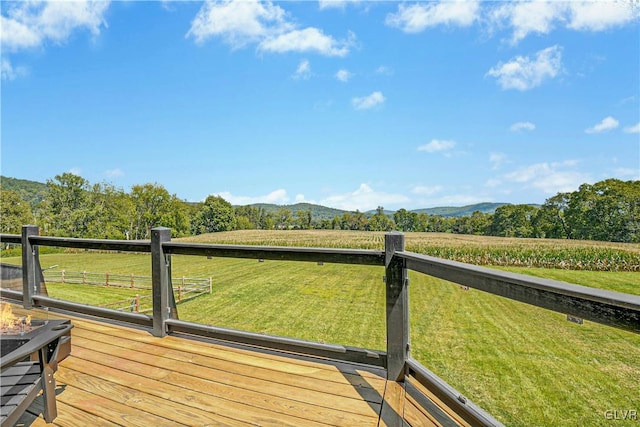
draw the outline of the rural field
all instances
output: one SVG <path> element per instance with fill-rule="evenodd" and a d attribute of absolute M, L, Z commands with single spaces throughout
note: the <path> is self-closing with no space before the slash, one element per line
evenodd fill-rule
<path fill-rule="evenodd" d="M 508 426 L 598 426 L 607 424 L 606 411 L 640 410 L 640 335 L 588 322 L 580 325 L 566 321 L 566 316 L 471 289 L 467 291 L 454 284 L 411 271 L 410 280 L 411 355 Z M 378 267 L 218 258 L 174 256 L 172 260 L 173 277 L 213 277 L 213 293 L 177 305 L 180 319 L 243 330 L 385 350 L 384 268 Z M 593 287 L 640 295 L 640 245 L 599 242 L 516 239 L 428 233 L 406 233 L 407 250 Z M 384 249 L 384 232 L 310 231 L 239 231 L 203 235 L 183 240 L 208 243 Z M 41 253 L 41 267 L 59 270 L 122 274 L 150 275 L 150 255 L 84 251 Z M 99 286 L 47 283 L 49 296 L 87 303 L 103 304 L 135 296 L 140 290 Z M 613 426 L 638 425 L 636 420 L 616 420 Z M 19 263 L 21 258 L 8 256 L 2 262 Z"/>

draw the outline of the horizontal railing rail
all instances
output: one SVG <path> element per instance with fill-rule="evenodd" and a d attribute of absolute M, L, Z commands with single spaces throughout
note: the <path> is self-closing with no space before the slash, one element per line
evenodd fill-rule
<path fill-rule="evenodd" d="M 334 249 L 299 247 L 264 246 L 200 244 L 179 242 L 162 243 L 165 253 L 179 255 L 197 255 L 217 257 L 223 257 L 291 261 L 326 262 L 330 263 L 353 264 L 384 266 L 384 251 L 348 249 Z"/>
<path fill-rule="evenodd" d="M 572 316 L 637 333 L 640 333 L 640 296 L 594 288 L 498 270 L 409 252 L 399 252 L 395 254 L 404 260 L 408 269 L 489 293 Z"/>
<path fill-rule="evenodd" d="M 37 226 L 25 226 L 21 236 L 0 234 L 0 242 L 22 244 L 23 293 L 2 288 L 2 297 L 21 300 L 25 309 L 37 305 L 130 323 L 152 329 L 154 335 L 163 336 L 168 333 L 193 335 L 214 339 L 385 367 L 389 380 L 402 381 L 407 373 L 430 389 L 437 396 L 451 407 L 471 425 L 501 425 L 498 421 L 469 401 L 411 357 L 409 350 L 409 325 L 408 272 L 413 271 L 535 306 L 640 334 L 640 296 L 631 295 L 571 284 L 446 260 L 404 251 L 404 235 L 395 232 L 385 235 L 385 251 L 369 250 L 266 246 L 204 244 L 171 241 L 170 230 L 165 228 L 153 228 L 150 241 L 132 241 L 70 238 L 39 236 Z M 311 262 L 320 262 L 377 266 L 384 266 L 386 287 L 386 352 L 313 342 L 222 328 L 179 320 L 170 277 L 172 255 L 183 255 Z M 38 259 L 38 246 L 47 246 L 95 250 L 151 253 L 153 315 L 127 312 L 55 299 L 39 294 L 39 278 L 42 274 Z"/>

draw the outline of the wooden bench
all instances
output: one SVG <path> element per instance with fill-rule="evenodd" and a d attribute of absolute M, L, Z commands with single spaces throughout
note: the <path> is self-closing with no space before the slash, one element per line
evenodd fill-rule
<path fill-rule="evenodd" d="M 43 416 L 46 422 L 50 423 L 56 418 L 57 414 L 55 395 L 55 381 L 53 374 L 57 369 L 58 353 L 63 336 L 68 334 L 73 325 L 69 323 L 56 326 L 42 333 L 37 334 L 27 340 L 14 336 L 3 338 L 3 346 L 12 344 L 11 341 L 15 342 L 15 349 L 7 347 L 7 354 L 3 354 L 0 360 L 0 374 L 1 402 L 0 427 L 13 426 L 17 422 L 41 391 L 43 392 L 44 404 Z"/>

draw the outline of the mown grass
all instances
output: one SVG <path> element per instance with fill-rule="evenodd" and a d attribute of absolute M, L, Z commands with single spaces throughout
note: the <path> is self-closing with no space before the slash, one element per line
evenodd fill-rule
<path fill-rule="evenodd" d="M 508 426 L 597 426 L 606 424 L 605 410 L 640 410 L 640 335 L 588 322 L 578 325 L 567 321 L 563 315 L 473 290 L 465 291 L 456 285 L 411 271 L 410 309 L 412 356 Z M 385 350 L 385 299 L 382 267 L 247 260 L 238 259 L 174 256 L 172 262 L 173 276 L 213 277 L 214 293 L 179 305 L 179 318 L 219 326 L 317 341 Z M 262 233 L 216 233 L 216 243 L 342 247 L 383 248 L 383 234 L 330 232 L 323 236 L 318 234 Z M 83 252 L 71 254 L 42 254 L 42 267 L 57 265 L 60 270 L 150 275 L 150 255 Z M 511 267 L 501 269 L 599 288 L 640 295 L 640 274 L 632 272 Z M 48 284 L 50 296 L 97 303 L 116 290 L 109 288 Z M 441 240 L 442 247 L 482 247 L 501 247 L 509 253 L 509 239 L 484 239 L 473 236 L 429 237 Z M 602 248 L 636 253 L 637 245 L 602 244 Z M 568 242 L 563 248 L 582 250 L 577 242 Z M 617 420 L 616 426 L 637 425 L 632 421 Z M 594 242 L 582 242 L 582 249 L 592 247 Z M 516 240 L 516 244 L 526 246 L 526 241 Z"/>

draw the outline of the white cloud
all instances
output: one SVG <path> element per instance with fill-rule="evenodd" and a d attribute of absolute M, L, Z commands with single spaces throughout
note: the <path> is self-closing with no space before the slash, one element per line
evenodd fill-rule
<path fill-rule="evenodd" d="M 203 5 L 194 19 L 186 37 L 193 37 L 197 43 L 203 43 L 211 38 L 217 37 L 221 38 L 234 49 L 241 48 L 249 44 L 255 43 L 260 51 L 280 53 L 293 52 L 314 52 L 327 56 L 347 56 L 356 36 L 350 32 L 346 40 L 337 40 L 315 27 L 300 29 L 290 20 L 285 10 L 269 1 L 261 2 L 254 0 L 221 0 L 207 2 Z"/>
<path fill-rule="evenodd" d="M 503 153 L 491 153 L 489 157 L 489 160 L 492 166 L 492 169 L 495 170 L 500 168 L 502 164 L 504 164 L 507 160 L 507 155 Z"/>
<path fill-rule="evenodd" d="M 82 169 L 78 167 L 72 167 L 68 172 L 74 175 L 81 176 L 82 174 Z"/>
<path fill-rule="evenodd" d="M 334 9 L 343 9 L 349 4 L 356 4 L 360 2 L 360 0 L 319 0 L 319 9 L 321 10 L 333 8 Z"/>
<path fill-rule="evenodd" d="M 619 179 L 640 180 L 640 169 L 636 168 L 618 168 L 613 171 L 614 172 L 614 176 L 618 177 Z"/>
<path fill-rule="evenodd" d="M 118 168 L 114 169 L 107 170 L 105 171 L 105 175 L 110 178 L 116 178 L 120 177 L 125 176 L 125 172 Z"/>
<path fill-rule="evenodd" d="M 528 57 L 518 56 L 505 63 L 500 63 L 488 71 L 487 75 L 497 78 L 500 85 L 504 90 L 511 89 L 516 89 L 522 91 L 528 90 L 538 86 L 546 79 L 554 78 L 561 70 L 562 48 L 556 45 L 537 52 L 534 58 Z"/>
<path fill-rule="evenodd" d="M 513 33 L 510 42 L 515 44 L 531 33 L 546 34 L 550 32 L 553 28 L 554 23 L 561 12 L 563 6 L 560 2 L 530 1 L 523 2 L 505 2 L 491 12 L 489 18 L 490 24 L 496 26 L 503 26 L 505 21 L 507 26 L 513 29 Z"/>
<path fill-rule="evenodd" d="M 510 42 L 515 45 L 530 34 L 548 34 L 557 27 L 564 27 L 579 31 L 602 31 L 634 21 L 639 17 L 638 9 L 631 2 L 613 1 L 536 1 L 505 2 L 488 12 L 486 21 L 491 29 L 507 27 L 512 30 Z"/>
<path fill-rule="evenodd" d="M 380 192 L 375 191 L 369 185 L 362 183 L 358 189 L 352 192 L 330 196 L 319 202 L 322 205 L 345 210 L 353 211 L 357 210 L 364 211 L 375 209 L 379 206 L 397 206 L 401 204 L 409 202 L 410 199 L 404 195 Z"/>
<path fill-rule="evenodd" d="M 382 93 L 378 91 L 376 91 L 371 94 L 367 96 L 363 97 L 356 97 L 352 98 L 352 104 L 356 110 L 364 110 L 373 108 L 384 103 L 386 99 Z"/>
<path fill-rule="evenodd" d="M 516 132 L 523 131 L 521 130 L 531 131 L 535 130 L 536 126 L 533 123 L 529 122 L 518 122 L 511 125 L 510 130 Z"/>
<path fill-rule="evenodd" d="M 330 36 L 326 35 L 319 29 L 313 27 L 309 27 L 302 30 L 294 30 L 272 37 L 264 39 L 258 46 L 259 50 L 278 53 L 295 52 L 315 52 L 327 56 L 334 56 L 345 57 L 349 52 L 350 48 L 353 44 L 355 37 L 351 32 L 346 40 L 339 41 Z"/>
<path fill-rule="evenodd" d="M 456 145 L 455 141 L 447 140 L 440 140 L 434 139 L 426 144 L 418 147 L 418 151 L 425 151 L 429 153 L 440 152 L 446 152 L 452 150 Z"/>
<path fill-rule="evenodd" d="M 400 29 L 406 33 L 416 33 L 424 31 L 427 27 L 431 27 L 439 25 L 458 26 L 466 27 L 472 25 L 478 17 L 479 9 L 479 2 L 475 1 L 443 1 L 439 2 L 432 2 L 418 3 L 408 6 L 404 4 L 400 4 L 396 13 L 388 14 L 385 21 L 386 25 Z"/>
<path fill-rule="evenodd" d="M 295 197 L 295 202 L 298 203 L 306 202 L 304 194 L 297 194 Z"/>
<path fill-rule="evenodd" d="M 285 189 L 277 189 L 266 195 L 256 196 L 237 196 L 233 195 L 229 192 L 221 192 L 216 195 L 223 198 L 233 205 L 246 205 L 258 203 L 287 204 L 290 200 Z"/>
<path fill-rule="evenodd" d="M 617 120 L 611 116 L 608 116 L 601 121 L 597 124 L 591 127 L 586 129 L 585 132 L 589 134 L 600 133 L 608 131 L 617 128 L 619 124 L 618 120 Z"/>
<path fill-rule="evenodd" d="M 582 1 L 578 2 L 567 2 L 569 18 L 567 27 L 576 30 L 599 31 L 603 31 L 612 27 L 621 26 L 638 18 L 639 14 L 639 8 L 630 1 L 621 2 L 619 1 Z"/>
<path fill-rule="evenodd" d="M 298 66 L 294 75 L 294 78 L 299 79 L 309 79 L 311 75 L 311 68 L 310 64 L 308 60 L 302 60 Z"/>
<path fill-rule="evenodd" d="M 336 79 L 342 82 L 348 82 L 351 78 L 353 75 L 352 73 L 345 69 L 340 69 L 335 75 Z"/>
<path fill-rule="evenodd" d="M 548 162 L 539 163 L 523 167 L 516 170 L 503 176 L 503 180 L 514 183 L 523 184 L 525 189 L 534 189 L 539 190 L 547 194 L 555 194 L 559 192 L 567 192 L 576 190 L 582 184 L 586 182 L 591 182 L 591 175 L 577 171 L 575 167 L 578 163 L 572 159 L 568 161 L 548 163 Z"/>
<path fill-rule="evenodd" d="M 0 22 L 2 27 L 1 40 L 3 50 L 10 52 L 41 46 L 47 41 L 51 41 L 55 43 L 64 43 L 74 31 L 85 29 L 95 36 L 99 34 L 102 27 L 106 27 L 104 16 L 109 6 L 110 1 L 100 1 L 87 0 L 83 1 L 65 1 L 37 2 L 33 1 L 13 2 L 6 6 L 6 15 L 0 16 Z"/>
<path fill-rule="evenodd" d="M 4 58 L 0 58 L 1 79 L 4 80 L 11 81 L 18 77 L 20 77 L 28 74 L 27 68 L 21 66 L 13 67 L 9 59 Z"/>
<path fill-rule="evenodd" d="M 380 66 L 375 70 L 376 74 L 385 75 L 389 76 L 392 75 L 393 75 L 393 69 L 387 66 Z"/>
<path fill-rule="evenodd" d="M 640 133 L 640 123 L 639 121 L 636 125 L 625 127 L 624 130 L 625 133 Z"/>
<path fill-rule="evenodd" d="M 439 185 L 434 185 L 436 186 L 418 186 L 414 187 L 411 191 L 413 194 L 422 195 L 433 195 L 438 193 L 442 191 L 443 187 Z"/>
<path fill-rule="evenodd" d="M 286 21 L 286 14 L 283 9 L 269 1 L 265 2 L 260 2 L 256 0 L 239 1 L 227 0 L 228 1 L 205 2 L 192 22 L 191 27 L 186 36 L 193 37 L 197 43 L 202 43 L 212 37 L 221 37 L 234 48 L 239 48 L 249 43 L 257 42 L 265 37 L 292 29 L 292 25 Z"/>

